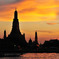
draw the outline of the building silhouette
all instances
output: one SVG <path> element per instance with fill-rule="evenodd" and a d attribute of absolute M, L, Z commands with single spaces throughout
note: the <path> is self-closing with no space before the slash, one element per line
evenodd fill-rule
<path fill-rule="evenodd" d="M 28 44 L 25 39 L 25 33 L 22 34 L 19 27 L 18 14 L 17 10 L 15 10 L 14 14 L 14 18 L 12 24 L 12 28 L 10 34 L 9 34 L 7 38 L 6 36 L 6 30 L 4 30 L 4 39 L 2 40 L 0 40 L 0 51 L 6 51 L 4 52 L 8 51 L 7 52 L 11 51 L 15 52 L 13 51 L 21 51 L 21 50 L 25 52 L 29 51 L 27 52 L 36 51 L 38 48 L 37 44 L 38 46 L 39 44 L 38 43 L 37 32 L 35 32 L 35 39 L 32 43 L 31 37 Z"/>
<path fill-rule="evenodd" d="M 35 39 L 32 43 L 31 37 L 30 39 L 28 45 L 29 43 L 29 49 L 32 51 L 38 51 L 39 47 L 38 41 L 37 32 L 35 32 Z"/>
<path fill-rule="evenodd" d="M 35 39 L 32 43 L 31 37 L 29 41 L 29 45 L 31 45 L 35 46 L 39 45 L 38 42 L 37 32 L 35 32 Z"/>
<path fill-rule="evenodd" d="M 21 34 L 21 32 L 19 28 L 18 14 L 17 10 L 15 10 L 14 15 L 14 17 L 12 25 L 12 29 L 9 35 L 8 36 L 7 38 L 6 35 L 6 30 L 4 30 L 4 39 L 0 39 L 0 52 L 2 53 L 3 51 L 3 54 L 7 52 L 10 53 L 11 52 L 15 53 L 13 52 L 21 52 L 19 53 L 28 52 L 59 52 L 59 40 L 57 39 L 52 39 L 49 41 L 45 41 L 44 44 L 40 44 L 39 46 L 38 41 L 37 32 L 35 32 L 35 39 L 32 43 L 31 37 L 28 44 L 25 39 L 25 33 Z"/>
<path fill-rule="evenodd" d="M 4 39 L 6 39 L 6 30 L 4 30 Z"/>
<path fill-rule="evenodd" d="M 35 43 L 38 44 L 37 32 L 35 32 Z"/>
<path fill-rule="evenodd" d="M 29 44 L 30 45 L 32 45 L 32 41 L 30 37 Z"/>
<path fill-rule="evenodd" d="M 22 35 L 20 31 L 19 26 L 18 15 L 17 10 L 15 10 L 14 15 L 13 23 L 12 24 L 12 28 L 11 32 L 6 39 L 8 39 L 13 40 L 13 41 L 15 45 L 21 45 L 19 46 L 24 47 L 28 44 L 27 43 L 25 39 L 25 33 Z"/>
<path fill-rule="evenodd" d="M 14 39 L 19 39 L 17 38 L 21 37 L 21 33 L 19 27 L 18 15 L 16 10 L 15 9 L 14 16 L 13 23 L 11 32 L 8 36 L 8 38 L 12 39 L 16 38 Z"/>

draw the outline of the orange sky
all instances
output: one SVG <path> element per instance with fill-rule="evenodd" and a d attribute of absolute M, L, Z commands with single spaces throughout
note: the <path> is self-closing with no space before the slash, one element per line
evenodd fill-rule
<path fill-rule="evenodd" d="M 38 41 L 41 42 L 45 42 L 43 41 L 48 40 L 52 38 L 59 38 L 59 0 L 0 0 L 0 35 L 1 39 L 3 36 L 3 32 L 6 28 L 7 33 L 7 37 L 10 32 L 12 27 L 12 23 L 11 23 L 14 17 L 14 15 L 13 17 L 15 8 L 17 9 L 18 13 L 18 18 L 20 22 L 20 29 L 22 33 L 25 33 L 27 42 L 31 36 L 32 40 L 34 40 L 34 37 L 35 31 L 38 31 Z"/>

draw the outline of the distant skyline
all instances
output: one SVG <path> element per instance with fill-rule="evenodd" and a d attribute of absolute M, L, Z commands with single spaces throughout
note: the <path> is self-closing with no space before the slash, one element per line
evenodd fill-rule
<path fill-rule="evenodd" d="M 59 0 L 48 0 L 50 1 L 44 0 L 39 1 L 41 0 L 0 0 L 0 38 L 3 38 L 3 35 L 5 28 L 7 32 L 7 37 L 9 33 L 10 33 L 12 25 L 12 23 L 14 16 L 13 17 L 15 8 L 17 9 L 19 17 L 18 15 L 18 18 L 20 23 L 19 26 L 20 24 L 20 29 L 22 33 L 25 33 L 26 38 L 27 42 L 30 38 L 31 37 L 33 41 L 35 37 L 35 31 L 39 32 L 38 33 L 38 41 L 41 42 L 45 42 L 43 41 L 48 40 L 53 38 L 57 38 L 58 40 L 59 36 L 59 2 L 58 4 Z"/>

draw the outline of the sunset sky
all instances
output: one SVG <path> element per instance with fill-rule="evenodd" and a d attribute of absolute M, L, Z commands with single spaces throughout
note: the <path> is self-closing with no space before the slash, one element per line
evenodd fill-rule
<path fill-rule="evenodd" d="M 0 38 L 3 38 L 3 34 L 5 29 L 7 33 L 7 37 L 8 35 L 11 31 L 12 27 L 12 23 L 14 16 L 14 12 L 16 8 L 18 12 L 19 25 L 20 31 L 23 33 L 21 34 L 25 33 L 26 38 L 27 42 L 30 38 L 31 36 L 31 38 L 34 42 L 35 35 L 35 31 L 39 32 L 38 33 L 38 42 L 41 43 L 42 43 L 46 40 L 55 39 L 59 39 L 59 0 L 0 0 Z"/>

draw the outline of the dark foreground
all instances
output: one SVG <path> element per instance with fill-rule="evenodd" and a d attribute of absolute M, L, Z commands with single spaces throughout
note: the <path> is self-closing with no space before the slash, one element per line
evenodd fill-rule
<path fill-rule="evenodd" d="M 0 59 L 59 59 L 59 53 L 25 53 L 27 54 L 23 54 L 18 57 L 0 57 Z"/>
<path fill-rule="evenodd" d="M 38 54 L 43 53 L 41 54 L 46 53 L 58 53 L 59 55 L 59 51 L 56 50 L 55 52 L 54 50 L 52 51 L 45 50 L 47 51 L 42 50 L 44 51 L 20 51 L 14 52 L 16 51 L 12 52 L 11 51 L 7 52 L 0 52 L 0 57 L 20 57 L 20 55 L 27 54 L 28 53 L 32 53 L 30 54 L 35 53 L 37 53 L 35 54 L 40 53 Z"/>

